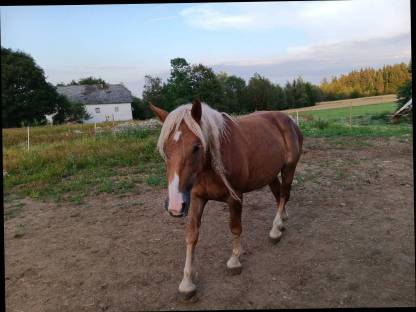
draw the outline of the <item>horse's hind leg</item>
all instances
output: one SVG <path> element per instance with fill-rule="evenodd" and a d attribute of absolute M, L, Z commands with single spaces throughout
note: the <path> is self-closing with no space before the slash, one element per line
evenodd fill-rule
<path fill-rule="evenodd" d="M 274 242 L 278 242 L 281 238 L 282 234 L 281 230 L 283 229 L 282 214 L 285 210 L 285 206 L 290 197 L 290 193 L 291 185 L 293 181 L 294 174 L 296 166 L 294 165 L 287 165 L 282 168 L 281 174 L 282 176 L 282 181 L 281 185 L 277 177 L 275 181 L 270 184 L 270 187 L 277 201 L 277 212 L 275 218 L 273 222 L 272 228 L 269 234 L 270 239 Z"/>
<path fill-rule="evenodd" d="M 269 184 L 270 189 L 272 192 L 276 200 L 276 207 L 278 210 L 280 198 L 280 194 L 281 184 L 279 178 L 276 176 L 272 183 Z M 282 230 L 283 228 L 283 223 L 281 223 L 281 225 L 278 230 Z"/>
<path fill-rule="evenodd" d="M 281 214 L 279 214 L 279 208 L 281 200 L 281 193 L 280 195 L 281 188 L 281 184 L 278 177 L 276 175 L 276 177 L 273 181 L 269 186 L 276 200 L 277 213 L 273 222 L 272 228 L 269 234 L 270 239 L 275 243 L 279 241 L 282 235 L 281 229 L 282 231 L 283 229 L 283 224 L 281 220 Z"/>
<path fill-rule="evenodd" d="M 230 212 L 230 229 L 233 235 L 233 243 L 232 254 L 227 263 L 227 271 L 233 275 L 240 274 L 242 270 L 242 266 L 239 260 L 239 258 L 242 252 L 240 236 L 242 231 L 241 223 L 242 203 L 232 198 L 231 197 L 228 201 Z M 239 195 L 242 201 L 242 194 Z"/>

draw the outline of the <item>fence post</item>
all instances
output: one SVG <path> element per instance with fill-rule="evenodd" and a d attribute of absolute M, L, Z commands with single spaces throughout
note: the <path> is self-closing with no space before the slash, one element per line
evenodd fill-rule
<path fill-rule="evenodd" d="M 115 127 L 114 114 L 112 114 L 112 131 L 114 135 L 116 134 L 115 131 Z"/>
<path fill-rule="evenodd" d="M 298 126 L 299 124 L 299 120 L 298 111 L 296 111 L 296 122 Z"/>
<path fill-rule="evenodd" d="M 27 147 L 28 151 L 30 147 L 30 137 L 29 126 L 27 126 Z"/>
<path fill-rule="evenodd" d="M 352 128 L 352 105 L 350 105 L 349 116 L 349 127 Z"/>
<path fill-rule="evenodd" d="M 94 136 L 96 136 L 96 122 L 94 122 Z"/>

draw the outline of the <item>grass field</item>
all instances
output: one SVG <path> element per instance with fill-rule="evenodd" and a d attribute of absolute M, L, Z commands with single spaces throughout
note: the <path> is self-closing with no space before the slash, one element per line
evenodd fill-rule
<path fill-rule="evenodd" d="M 389 94 L 391 95 L 386 95 L 367 97 L 351 99 L 331 101 L 319 102 L 314 106 L 284 110 L 285 113 L 303 112 L 307 111 L 324 110 L 339 108 L 348 107 L 353 106 L 353 107 L 357 106 L 376 105 L 386 103 L 395 103 L 397 100 L 397 95 L 393 94 Z"/>
<path fill-rule="evenodd" d="M 29 151 L 24 148 L 25 129 L 3 129 L 3 163 L 4 195 L 9 196 L 29 196 L 33 198 L 72 201 L 79 204 L 85 195 L 105 192 L 117 194 L 133 191 L 138 183 L 145 183 L 149 185 L 165 185 L 164 164 L 156 150 L 156 143 L 160 128 L 150 130 L 137 128 L 124 132 L 115 134 L 106 132 L 96 136 L 92 135 L 93 125 L 67 125 L 32 128 L 32 145 Z M 327 137 L 331 138 L 346 137 L 367 137 L 393 136 L 399 138 L 412 136 L 412 127 L 409 121 L 405 120 L 397 124 L 391 124 L 388 117 L 395 109 L 395 103 L 387 103 L 352 108 L 352 127 L 348 126 L 349 108 L 344 108 L 300 113 L 300 126 L 305 137 Z"/>
<path fill-rule="evenodd" d="M 319 137 L 349 136 L 362 137 L 399 136 L 407 135 L 412 132 L 411 123 L 409 119 L 400 122 L 396 124 L 390 123 L 390 116 L 396 109 L 396 103 L 383 103 L 363 106 L 354 106 L 350 108 L 338 108 L 323 110 L 312 110 L 299 113 L 299 121 L 301 129 L 306 136 Z M 296 119 L 296 115 L 292 113 L 291 116 Z M 351 112 L 351 127 L 350 124 L 350 110 Z"/>
<path fill-rule="evenodd" d="M 397 103 L 381 103 L 381 104 L 358 106 L 351 107 L 351 114 L 353 118 L 356 117 L 368 115 L 374 115 L 381 114 L 386 112 L 390 113 L 394 112 L 397 107 Z M 320 118 L 328 120 L 340 120 L 349 118 L 350 110 L 349 106 L 342 108 L 338 108 L 323 110 L 308 111 L 298 114 L 301 116 L 312 116 L 315 118 Z"/>

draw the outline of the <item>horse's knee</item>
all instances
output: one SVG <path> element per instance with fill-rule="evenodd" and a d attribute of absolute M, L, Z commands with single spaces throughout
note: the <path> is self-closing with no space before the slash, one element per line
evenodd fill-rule
<path fill-rule="evenodd" d="M 282 186 L 281 195 L 282 198 L 286 201 L 288 201 L 290 197 L 291 185 L 292 184 L 286 184 Z"/>
<path fill-rule="evenodd" d="M 233 226 L 233 224 L 230 228 L 232 234 L 240 236 L 242 231 L 242 229 L 241 225 L 239 226 Z"/>
<path fill-rule="evenodd" d="M 199 231 L 190 231 L 192 232 L 188 232 L 186 236 L 186 243 L 188 244 L 195 245 L 197 243 L 199 234 Z"/>

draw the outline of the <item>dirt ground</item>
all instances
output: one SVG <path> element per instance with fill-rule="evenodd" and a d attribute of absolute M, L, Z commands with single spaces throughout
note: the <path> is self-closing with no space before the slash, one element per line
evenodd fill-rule
<path fill-rule="evenodd" d="M 15 216 L 5 221 L 6 301 L 7 311 L 110 311 L 225 309 L 353 307 L 415 306 L 415 249 L 412 141 L 403 139 L 331 140 L 307 138 L 288 207 L 289 217 L 281 241 L 274 246 L 267 238 L 275 212 L 274 201 L 268 187 L 245 195 L 243 213 L 243 272 L 235 277 L 226 274 L 226 262 L 231 253 L 231 236 L 228 226 L 228 209 L 224 203 L 209 202 L 204 213 L 199 241 L 196 252 L 196 281 L 198 288 L 196 302 L 182 302 L 177 299 L 177 289 L 181 279 L 185 256 L 184 232 L 186 219 L 172 218 L 163 210 L 166 189 L 137 185 L 137 193 L 120 196 L 104 194 L 89 199 L 82 205 L 45 203 L 27 199 L 9 200 L 5 203 L 6 214 Z"/>

